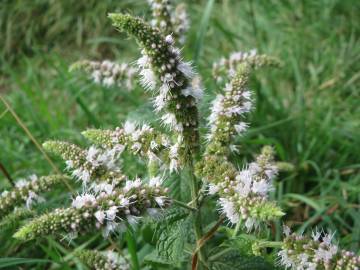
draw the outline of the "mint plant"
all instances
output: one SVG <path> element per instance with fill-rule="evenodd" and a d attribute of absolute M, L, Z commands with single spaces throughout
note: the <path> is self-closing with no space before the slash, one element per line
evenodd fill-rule
<path fill-rule="evenodd" d="M 135 39 L 141 50 L 141 56 L 134 64 L 83 60 L 72 65 L 71 70 L 83 70 L 97 83 L 130 91 L 139 79 L 141 86 L 152 94 L 154 110 L 165 128 L 157 128 L 145 123 L 141 124 L 129 120 L 113 129 L 88 129 L 81 134 L 92 144 L 86 149 L 71 143 L 60 141 L 48 141 L 43 144 L 45 150 L 62 158 L 65 163 L 67 176 L 57 175 L 21 182 L 12 190 L 3 192 L 0 198 L 0 212 L 2 216 L 15 215 L 14 208 L 25 205 L 28 209 L 35 201 L 41 201 L 40 195 L 65 179 L 71 178 L 81 186 L 69 205 L 51 210 L 32 219 L 20 228 L 13 236 L 20 241 L 36 240 L 50 235 L 59 238 L 66 236 L 72 239 L 102 231 L 103 245 L 114 249 L 113 237 L 121 238 L 133 231 L 139 232 L 146 227 L 153 232 L 154 248 L 139 262 L 133 239 L 119 246 L 124 254 L 77 248 L 74 252 L 74 257 L 78 258 L 91 269 L 130 269 L 153 269 L 360 269 L 360 257 L 352 252 L 341 250 L 333 240 L 333 234 L 315 230 L 311 236 L 293 233 L 284 225 L 284 239 L 276 241 L 273 223 L 279 221 L 285 213 L 271 195 L 274 190 L 273 182 L 282 168 L 289 166 L 275 162 L 275 149 L 264 145 L 252 162 L 239 164 L 236 159 L 241 150 L 235 142 L 235 138 L 244 134 L 249 126 L 246 117 L 251 111 L 255 103 L 253 95 L 248 85 L 251 73 L 260 68 L 281 66 L 276 58 L 259 54 L 254 50 L 248 53 L 237 52 L 213 64 L 213 78 L 223 90 L 213 99 L 210 115 L 204 118 L 199 111 L 204 91 L 192 63 L 184 60 L 179 45 L 184 44 L 189 22 L 183 4 L 173 9 L 168 0 L 151 0 L 152 18 L 149 24 L 143 19 L 127 14 L 114 13 L 108 14 L 115 28 Z M 142 161 L 148 170 L 146 175 L 131 179 L 120 164 L 124 152 Z M 187 201 L 179 200 L 172 195 L 171 181 L 182 183 L 192 199 Z M 17 210 L 20 218 L 26 218 L 28 213 Z M 200 125 L 207 120 L 205 132 Z"/>

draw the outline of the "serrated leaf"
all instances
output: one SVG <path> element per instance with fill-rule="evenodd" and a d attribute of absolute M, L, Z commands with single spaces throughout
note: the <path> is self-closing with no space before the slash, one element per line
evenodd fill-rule
<path fill-rule="evenodd" d="M 159 229 L 160 234 L 156 245 L 156 250 L 160 256 L 177 265 L 181 262 L 186 236 L 184 223 L 183 219 L 178 221 L 174 222 L 170 225 L 166 225 L 166 224 Z"/>
<path fill-rule="evenodd" d="M 239 251 L 231 250 L 226 253 L 222 255 L 212 263 L 212 270 L 266 270 L 270 270 L 274 269 L 270 264 L 260 257 L 254 256 L 245 256 L 241 255 Z"/>

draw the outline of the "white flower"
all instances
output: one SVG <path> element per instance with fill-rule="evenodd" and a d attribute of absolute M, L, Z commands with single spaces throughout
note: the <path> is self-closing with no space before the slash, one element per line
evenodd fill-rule
<path fill-rule="evenodd" d="M 106 217 L 108 220 L 113 221 L 115 220 L 117 211 L 118 211 L 117 206 L 112 206 L 107 210 L 105 211 Z"/>
<path fill-rule="evenodd" d="M 147 55 L 143 55 L 142 57 L 137 60 L 137 65 L 141 68 L 142 68 L 146 67 L 149 63 L 149 57 Z"/>
<path fill-rule="evenodd" d="M 246 227 L 248 231 L 250 231 L 254 228 L 257 228 L 259 225 L 258 221 L 255 220 L 257 219 L 251 218 L 250 217 L 246 219 L 245 226 Z"/>
<path fill-rule="evenodd" d="M 124 125 L 124 132 L 129 135 L 131 135 L 134 131 L 135 133 L 136 128 L 136 124 L 134 122 L 130 121 L 126 121 Z"/>
<path fill-rule="evenodd" d="M 131 191 L 129 190 L 140 187 L 141 185 L 142 184 L 140 179 L 137 179 L 133 181 L 128 180 L 128 182 L 127 180 L 123 189 L 125 192 Z"/>
<path fill-rule="evenodd" d="M 28 185 L 28 181 L 27 181 L 24 179 L 19 179 L 15 184 L 16 187 L 18 188 L 22 188 L 27 186 Z"/>
<path fill-rule="evenodd" d="M 282 250 L 278 252 L 278 256 L 280 257 L 280 263 L 287 268 L 291 268 L 295 264 L 291 258 L 291 257 L 288 256 L 287 250 Z"/>
<path fill-rule="evenodd" d="M 176 171 L 177 172 L 179 167 L 179 163 L 178 160 L 174 159 L 171 159 L 170 162 L 169 167 L 169 171 L 172 172 Z"/>
<path fill-rule="evenodd" d="M 235 224 L 239 222 L 240 221 L 240 217 L 239 213 L 236 212 L 234 203 L 226 198 L 220 198 L 219 201 L 219 205 L 220 203 L 223 212 L 227 217 L 231 223 Z"/>
<path fill-rule="evenodd" d="M 167 44 L 172 45 L 174 43 L 174 39 L 173 39 L 172 35 L 167 35 L 165 38 L 166 43 L 169 43 Z"/>
<path fill-rule="evenodd" d="M 217 185 L 211 184 L 209 184 L 208 194 L 209 193 L 211 195 L 216 194 L 220 189 Z"/>
<path fill-rule="evenodd" d="M 100 210 L 98 210 L 94 215 L 97 220 L 98 220 L 100 224 L 103 224 L 103 222 L 106 216 L 104 211 Z"/>
<path fill-rule="evenodd" d="M 290 228 L 288 226 L 284 225 L 283 226 L 283 233 L 284 233 L 286 237 L 290 236 L 291 232 Z"/>
<path fill-rule="evenodd" d="M 142 76 L 141 81 L 142 85 L 147 89 L 152 90 L 154 90 L 156 85 L 156 77 L 152 70 L 150 69 L 145 68 L 140 71 L 140 75 Z"/>
<path fill-rule="evenodd" d="M 238 134 L 240 134 L 244 132 L 248 127 L 247 123 L 243 122 L 238 123 L 240 124 L 234 125 L 234 127 L 235 129 Z"/>
<path fill-rule="evenodd" d="M 154 177 L 152 177 L 149 181 L 149 186 L 154 187 L 160 187 L 162 183 L 163 180 L 158 176 Z"/>
<path fill-rule="evenodd" d="M 96 199 L 94 195 L 85 193 L 85 194 L 80 195 L 76 196 L 75 200 L 73 200 L 72 205 L 74 207 L 78 209 L 83 207 L 84 206 L 91 206 L 95 204 L 96 203 Z"/>
<path fill-rule="evenodd" d="M 66 160 L 65 162 L 67 170 L 68 169 L 72 169 L 74 166 L 74 162 L 71 160 Z"/>
<path fill-rule="evenodd" d="M 185 62 L 181 61 L 181 63 L 180 61 L 177 67 L 179 71 L 180 70 L 186 77 L 190 79 L 194 77 L 195 73 L 192 67 L 190 62 Z"/>
<path fill-rule="evenodd" d="M 158 112 L 162 110 L 164 107 L 165 109 L 166 103 L 166 97 L 160 93 L 160 94 L 156 96 L 153 102 L 154 103 L 155 111 Z"/>
<path fill-rule="evenodd" d="M 164 206 L 166 201 L 166 197 L 162 196 L 158 196 L 160 197 L 156 197 L 154 198 L 157 204 L 161 207 L 162 207 Z"/>
<path fill-rule="evenodd" d="M 45 199 L 39 196 L 35 193 L 33 191 L 29 191 L 28 196 L 26 200 L 26 208 L 30 209 L 33 203 L 36 202 L 44 202 L 45 200 Z"/>
<path fill-rule="evenodd" d="M 265 180 L 263 179 L 259 181 L 254 181 L 253 183 L 252 190 L 255 194 L 259 194 L 263 196 L 267 195 L 271 188 L 271 184 Z"/>
<path fill-rule="evenodd" d="M 164 114 L 161 118 L 161 119 L 165 125 L 166 124 L 170 126 L 170 127 L 174 127 L 178 124 L 176 118 L 174 114 L 170 113 L 168 113 Z"/>

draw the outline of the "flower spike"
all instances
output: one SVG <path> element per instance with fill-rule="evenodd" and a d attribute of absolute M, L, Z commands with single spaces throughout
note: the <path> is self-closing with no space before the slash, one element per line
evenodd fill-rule
<path fill-rule="evenodd" d="M 256 50 L 254 49 L 249 52 L 235 52 L 230 54 L 229 58 L 221 58 L 220 61 L 214 63 L 212 73 L 217 82 L 223 82 L 226 77 L 233 77 L 236 73 L 239 65 L 245 63 L 249 65 L 253 68 L 258 68 L 266 66 L 270 66 L 279 67 L 281 64 L 279 60 L 273 57 L 262 54 L 258 54 Z"/>
<path fill-rule="evenodd" d="M 250 68 L 249 64 L 243 64 L 238 67 L 238 71 L 229 84 L 226 85 L 224 95 L 221 94 L 217 95 L 213 103 L 211 115 L 209 116 L 210 132 L 208 138 L 210 142 L 208 148 L 212 152 L 219 154 L 223 154 L 227 155 L 231 149 L 231 138 L 237 134 L 243 134 L 246 130 L 248 126 L 242 119 L 245 113 L 247 113 L 251 110 L 252 106 L 251 92 L 247 89 L 247 85 L 249 76 Z"/>
<path fill-rule="evenodd" d="M 126 63 L 119 64 L 106 60 L 101 62 L 97 61 L 82 60 L 74 63 L 70 67 L 70 71 L 79 70 L 83 70 L 90 75 L 94 82 L 109 87 L 116 85 L 120 87 L 123 87 L 129 91 L 133 89 L 135 78 L 136 72 L 136 68 Z"/>
<path fill-rule="evenodd" d="M 76 197 L 73 201 L 71 207 L 63 209 L 57 209 L 50 213 L 40 216 L 21 228 L 13 237 L 23 240 L 28 240 L 52 234 L 82 234 L 90 232 L 96 229 L 102 229 L 105 236 L 114 231 L 120 229 L 122 225 L 122 221 L 126 220 L 131 224 L 137 221 L 138 218 L 147 213 L 154 213 L 168 206 L 170 202 L 167 196 L 167 189 L 152 183 L 144 184 L 138 179 L 131 181 L 127 181 L 123 189 L 99 188 L 97 194 L 85 193 Z"/>
<path fill-rule="evenodd" d="M 44 149 L 49 152 L 62 157 L 65 161 L 68 169 L 72 170 L 72 175 L 82 181 L 85 186 L 87 184 L 91 181 L 100 182 L 105 181 L 109 183 L 113 183 L 118 184 L 126 178 L 120 171 L 119 167 L 117 164 L 118 155 L 123 151 L 123 147 L 117 147 L 107 150 L 98 149 L 93 146 L 85 150 L 71 143 L 58 141 L 48 141 L 43 144 Z"/>
<path fill-rule="evenodd" d="M 249 230 L 259 227 L 260 223 L 275 219 L 284 215 L 280 208 L 273 202 L 268 200 L 268 192 L 272 190 L 272 180 L 277 172 L 273 159 L 273 151 L 271 147 L 264 147 L 261 154 L 257 157 L 255 162 L 250 163 L 248 167 L 240 171 L 236 170 L 234 165 L 221 156 L 211 155 L 206 156 L 204 160 L 196 165 L 196 171 L 198 176 L 209 182 L 209 194 L 219 194 L 219 203 L 221 210 L 227 217 L 231 223 L 235 224 L 240 222 L 244 222 L 245 227 Z"/>
<path fill-rule="evenodd" d="M 94 250 L 80 250 L 75 252 L 75 256 L 77 257 L 92 270 L 128 270 L 131 268 L 127 262 L 123 257 L 116 253 L 111 251 L 101 252 Z"/>
<path fill-rule="evenodd" d="M 33 204 L 37 202 L 42 202 L 44 199 L 40 196 L 42 192 L 48 191 L 54 186 L 61 183 L 67 177 L 63 175 L 55 175 L 43 176 L 39 178 L 35 175 L 29 176 L 29 180 L 22 179 L 17 182 L 15 187 L 9 191 L 3 191 L 0 195 L 0 217 L 3 217 L 12 212 L 16 207 L 25 205 L 29 210 Z"/>
<path fill-rule="evenodd" d="M 130 35 L 135 37 L 138 42 L 143 49 L 143 57 L 137 61 L 141 71 L 143 85 L 150 90 L 155 90 L 158 85 L 157 97 L 155 99 L 155 109 L 158 111 L 163 111 L 162 121 L 172 129 L 180 134 L 180 139 L 184 141 L 184 147 L 187 147 L 186 154 L 194 153 L 199 147 L 198 121 L 197 100 L 198 94 L 194 92 L 191 83 L 194 73 L 190 64 L 182 61 L 180 54 L 180 50 L 173 46 L 174 41 L 171 36 L 164 37 L 158 29 L 152 27 L 139 18 L 133 17 L 127 14 L 111 14 L 108 16 L 112 19 L 114 26 L 121 31 L 125 31 Z"/>
<path fill-rule="evenodd" d="M 333 241 L 334 234 L 330 233 L 325 233 L 321 231 L 314 231 L 311 237 L 304 235 L 300 235 L 291 232 L 290 228 L 284 225 L 284 231 L 285 237 L 283 240 L 282 249 L 278 253 L 280 264 L 284 266 L 287 269 L 321 269 L 325 270 L 329 269 L 340 270 L 355 270 L 360 268 L 360 256 L 358 256 L 353 252 L 340 249 Z"/>

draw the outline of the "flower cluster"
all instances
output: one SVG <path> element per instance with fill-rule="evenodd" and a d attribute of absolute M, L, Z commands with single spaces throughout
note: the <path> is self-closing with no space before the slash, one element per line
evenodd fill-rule
<path fill-rule="evenodd" d="M 268 221 L 282 216 L 283 212 L 277 207 L 275 203 L 268 200 L 268 193 L 272 188 L 272 180 L 276 174 L 277 170 L 273 160 L 273 151 L 271 147 L 264 147 L 261 154 L 257 157 L 255 161 L 251 163 L 244 169 L 240 171 L 236 170 L 235 166 L 223 157 L 214 155 L 209 155 L 201 162 L 197 164 L 197 172 L 198 176 L 209 182 L 209 194 L 218 194 L 219 198 L 218 202 L 222 211 L 227 217 L 232 224 L 244 222 L 245 227 L 249 230 L 255 229 L 259 227 L 261 221 Z"/>
<path fill-rule="evenodd" d="M 70 68 L 71 71 L 80 69 L 83 70 L 90 75 L 94 82 L 109 87 L 116 85 L 120 87 L 123 87 L 129 91 L 133 89 L 135 78 L 137 72 L 136 68 L 126 63 L 119 64 L 108 60 L 101 61 L 96 61 L 82 60 L 84 61 L 79 61 L 73 64 Z"/>
<path fill-rule="evenodd" d="M 313 232 L 311 237 L 296 234 L 291 232 L 289 227 L 284 226 L 284 230 L 285 238 L 284 238 L 281 251 L 278 253 L 281 265 L 288 269 L 288 268 L 293 269 L 315 270 L 319 269 L 328 270 L 332 269 L 337 270 L 351 270 L 360 269 L 360 257 L 349 251 L 341 250 L 337 245 L 333 243 L 333 238 L 334 234 L 317 231 Z"/>
<path fill-rule="evenodd" d="M 234 52 L 230 54 L 229 58 L 221 58 L 220 61 L 213 63 L 213 76 L 219 83 L 224 81 L 224 78 L 232 77 L 236 74 L 239 63 L 240 64 L 246 63 L 255 68 L 265 66 L 279 66 L 280 62 L 275 58 L 265 55 L 257 54 L 255 49 L 248 52 Z"/>
<path fill-rule="evenodd" d="M 67 168 L 72 171 L 72 175 L 81 181 L 85 185 L 91 181 L 100 182 L 104 181 L 117 184 L 125 179 L 125 177 L 121 172 L 117 163 L 118 157 L 124 148 L 119 146 L 106 150 L 99 149 L 94 146 L 92 146 L 85 150 L 73 144 L 67 142 L 53 141 L 48 141 L 43 144 L 44 149 L 63 158 L 66 162 Z"/>
<path fill-rule="evenodd" d="M 38 202 L 42 202 L 45 200 L 39 195 L 43 192 L 47 191 L 52 187 L 62 182 L 66 177 L 62 175 L 54 175 L 44 176 L 39 178 L 35 175 L 31 175 L 28 180 L 22 179 L 17 182 L 15 187 L 8 191 L 3 191 L 0 195 L 0 217 L 3 217 L 8 214 L 12 212 L 16 207 L 25 205 L 29 210 L 34 203 Z"/>
<path fill-rule="evenodd" d="M 151 25 L 158 28 L 162 32 L 166 35 L 172 35 L 180 44 L 184 44 L 186 39 L 185 34 L 190 26 L 190 22 L 186 10 L 186 6 L 183 4 L 179 4 L 173 12 L 172 7 L 170 0 L 148 0 L 151 7 L 153 19 L 151 21 Z"/>
<path fill-rule="evenodd" d="M 149 160 L 159 160 L 159 155 L 170 146 L 170 140 L 167 135 L 153 129 L 153 128 L 146 124 L 139 126 L 134 122 L 126 121 L 122 128 L 118 127 L 114 130 L 102 130 L 90 129 L 82 133 L 83 135 L 93 143 L 105 149 L 114 149 L 118 148 L 125 149 L 134 155 L 138 155 Z"/>
<path fill-rule="evenodd" d="M 167 196 L 168 189 L 162 188 L 160 178 L 154 178 L 147 184 L 142 183 L 140 179 L 132 181 L 128 180 L 123 188 L 117 188 L 99 187 L 97 193 L 85 193 L 74 198 L 71 207 L 63 209 L 57 209 L 50 213 L 40 216 L 21 228 L 13 237 L 24 240 L 28 240 L 51 234 L 62 233 L 74 235 L 87 233 L 96 229 L 102 229 L 105 237 L 114 231 L 121 229 L 124 220 L 131 224 L 136 223 L 139 218 L 144 214 L 154 215 L 161 209 L 168 206 L 170 202 Z"/>
<path fill-rule="evenodd" d="M 180 134 L 179 137 L 187 148 L 185 152 L 187 154 L 193 153 L 198 147 L 198 135 L 198 118 L 197 103 L 201 96 L 201 90 L 197 89 L 193 89 L 191 81 L 194 76 L 194 71 L 189 63 L 182 61 L 180 54 L 180 50 L 174 47 L 174 40 L 171 35 L 163 36 L 161 32 L 156 28 L 152 27 L 139 18 L 135 18 L 129 15 L 119 14 L 109 14 L 114 24 L 120 31 L 125 31 L 130 35 L 135 37 L 143 49 L 142 52 L 143 55 L 137 62 L 140 69 L 141 80 L 144 87 L 150 90 L 157 90 L 157 95 L 154 101 L 156 111 L 163 111 L 162 121 L 172 129 Z"/>
<path fill-rule="evenodd" d="M 246 64 L 242 64 L 238 68 L 236 75 L 232 79 L 225 87 L 225 94 L 218 94 L 212 104 L 211 113 L 209 117 L 210 131 L 208 135 L 208 139 L 210 142 L 208 149 L 211 151 L 215 151 L 216 154 L 226 154 L 230 150 L 236 151 L 236 147 L 230 143 L 232 137 L 236 134 L 243 134 L 247 128 L 247 123 L 242 121 L 243 115 L 251 110 L 252 106 L 251 93 L 247 88 L 250 67 Z"/>
<path fill-rule="evenodd" d="M 114 252 L 110 251 L 101 252 L 93 250 L 80 250 L 75 252 L 75 256 L 77 257 L 92 270 L 130 270 L 130 267 L 125 258 Z"/>

